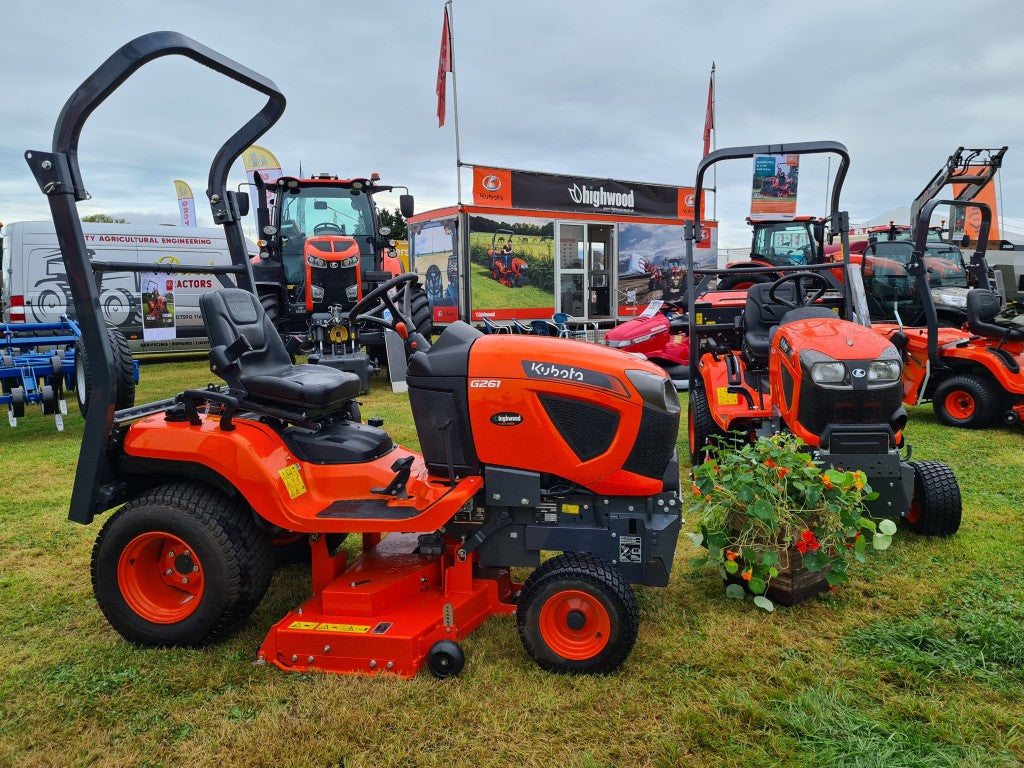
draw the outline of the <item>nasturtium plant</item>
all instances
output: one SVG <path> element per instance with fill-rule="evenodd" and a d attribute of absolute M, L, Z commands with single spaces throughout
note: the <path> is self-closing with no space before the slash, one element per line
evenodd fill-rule
<path fill-rule="evenodd" d="M 836 588 L 848 581 L 848 568 L 852 562 L 864 562 L 869 549 L 882 550 L 889 548 L 897 527 L 890 519 L 874 520 L 866 515 L 864 502 L 877 498 L 862 471 L 848 471 L 827 467 L 813 459 L 802 440 L 792 434 L 782 433 L 737 446 L 726 441 L 709 452 L 707 461 L 694 468 L 692 490 L 700 533 L 690 535 L 696 546 L 707 546 L 707 556 L 693 559 L 694 566 L 712 564 L 724 579 L 739 577 L 747 588 L 733 582 L 725 589 L 728 597 L 743 599 L 748 590 L 755 596 L 754 605 L 769 611 L 774 610 L 773 602 L 764 595 L 771 581 L 798 556 L 808 572 L 825 572 L 829 587 Z"/>

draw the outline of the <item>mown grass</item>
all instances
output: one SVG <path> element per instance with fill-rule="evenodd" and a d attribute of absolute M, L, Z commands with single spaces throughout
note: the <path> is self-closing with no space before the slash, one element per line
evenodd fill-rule
<path fill-rule="evenodd" d="M 0 765 L 448 766 L 457 763 L 506 766 L 887 766 L 1006 766 L 1024 763 L 1021 739 L 1024 641 L 1024 461 L 1020 434 L 1002 429 L 979 433 L 941 428 L 927 408 L 914 409 L 909 434 L 917 458 L 944 458 L 960 476 L 965 506 L 963 528 L 949 540 L 929 540 L 901 532 L 893 546 L 857 572 L 851 585 L 814 601 L 769 615 L 728 599 L 712 572 L 690 568 L 691 544 L 683 537 L 667 589 L 638 589 L 642 623 L 637 645 L 621 671 L 607 677 L 571 678 L 544 673 L 530 662 L 509 619 L 492 619 L 466 640 L 467 666 L 459 678 L 441 683 L 423 674 L 412 681 L 291 673 L 253 664 L 256 649 L 270 625 L 309 594 L 309 573 L 300 566 L 278 570 L 265 600 L 239 633 L 204 651 L 133 648 L 107 626 L 92 598 L 88 572 L 91 546 L 98 527 L 73 525 L 65 517 L 83 421 L 72 413 L 62 435 L 38 411 L 0 434 L 0 559 Z M 144 364 L 140 402 L 211 380 L 204 362 Z M 407 401 L 378 380 L 362 407 L 364 416 L 382 415 L 398 443 L 417 446 Z"/>

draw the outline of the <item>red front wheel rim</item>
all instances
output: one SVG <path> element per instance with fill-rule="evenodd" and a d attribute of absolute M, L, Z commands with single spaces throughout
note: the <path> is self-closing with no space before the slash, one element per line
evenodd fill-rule
<path fill-rule="evenodd" d="M 141 618 L 156 624 L 171 624 L 182 621 L 194 613 L 200 604 L 204 589 L 203 571 L 196 555 L 184 540 L 172 534 L 154 531 L 138 535 L 123 549 L 118 563 L 117 574 L 120 590 L 129 607 Z"/>
<path fill-rule="evenodd" d="M 557 593 L 546 601 L 540 612 L 539 625 L 543 640 L 553 652 L 566 659 L 580 661 L 595 658 L 608 644 L 611 637 L 611 619 L 607 609 L 595 596 L 580 590 L 565 590 Z"/>
<path fill-rule="evenodd" d="M 965 420 L 970 418 L 974 414 L 976 407 L 975 400 L 971 394 L 962 390 L 956 390 L 948 393 L 944 401 L 944 405 L 945 409 L 950 416 L 958 420 Z"/>

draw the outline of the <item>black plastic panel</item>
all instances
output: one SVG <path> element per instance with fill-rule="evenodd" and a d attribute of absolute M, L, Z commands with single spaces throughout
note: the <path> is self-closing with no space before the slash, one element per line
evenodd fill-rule
<path fill-rule="evenodd" d="M 628 471 L 654 479 L 662 479 L 670 462 L 674 455 L 679 427 L 680 415 L 645 406 L 643 410 L 639 433 L 635 444 L 623 468 Z"/>
<path fill-rule="evenodd" d="M 619 422 L 619 413 L 606 408 L 572 399 L 540 394 L 541 402 L 552 422 L 562 437 L 581 461 L 588 461 L 601 455 L 607 451 L 615 437 Z"/>

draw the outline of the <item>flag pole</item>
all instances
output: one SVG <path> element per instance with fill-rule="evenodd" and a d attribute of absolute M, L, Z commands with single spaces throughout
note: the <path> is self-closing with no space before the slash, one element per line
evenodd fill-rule
<path fill-rule="evenodd" d="M 711 73 L 712 93 L 711 109 L 712 123 L 712 151 L 717 150 L 717 117 L 715 108 L 716 90 L 715 80 L 716 74 L 716 69 L 715 62 L 713 61 Z M 712 219 L 717 221 L 717 163 L 712 167 L 713 173 L 712 183 L 714 188 L 713 211 Z"/>
<path fill-rule="evenodd" d="M 453 44 L 454 34 L 453 9 L 453 0 L 446 0 L 445 4 L 448 10 L 449 18 L 449 38 L 448 43 L 451 60 L 451 73 L 454 128 L 455 140 L 457 184 L 457 199 L 458 205 L 462 205 L 461 188 L 461 169 L 462 165 L 461 158 L 456 75 L 456 69 L 454 65 L 454 49 Z"/>

